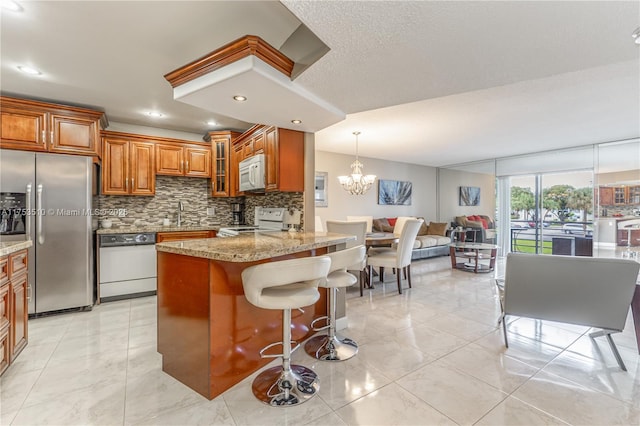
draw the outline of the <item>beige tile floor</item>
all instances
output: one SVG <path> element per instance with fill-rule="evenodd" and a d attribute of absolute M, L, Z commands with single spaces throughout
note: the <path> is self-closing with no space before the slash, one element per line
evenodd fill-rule
<path fill-rule="evenodd" d="M 161 357 L 156 351 L 156 297 L 102 304 L 89 313 L 74 313 L 30 320 L 28 347 L 0 380 L 0 424 L 29 425 L 194 425 L 282 425 L 293 424 L 330 425 L 512 425 L 561 424 L 590 425 L 640 425 L 640 363 L 630 318 L 624 333 L 615 336 L 629 372 L 620 371 L 603 337 L 593 343 L 585 327 L 515 318 L 509 318 L 510 348 L 506 349 L 496 322 L 499 310 L 491 274 L 475 274 L 451 269 L 448 257 L 413 262 L 413 288 L 398 295 L 393 275 L 387 273 L 389 281 L 360 297 L 357 289 L 348 289 L 348 329 L 341 331 L 361 344 L 357 357 L 342 363 L 316 362 L 299 349 L 293 359 L 316 370 L 322 383 L 319 396 L 302 405 L 285 409 L 265 406 L 251 396 L 251 376 L 210 402 L 161 371 Z"/>

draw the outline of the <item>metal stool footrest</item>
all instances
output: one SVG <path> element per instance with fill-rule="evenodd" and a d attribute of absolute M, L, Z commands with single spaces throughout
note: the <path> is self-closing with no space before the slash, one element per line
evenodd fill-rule
<path fill-rule="evenodd" d="M 275 342 L 268 345 L 261 349 L 259 353 L 261 358 L 275 358 L 284 356 L 284 353 L 276 354 L 264 354 L 264 352 L 273 347 L 278 346 L 283 346 L 283 341 L 278 341 L 280 342 Z M 292 353 L 297 350 L 300 346 L 300 344 L 295 341 L 292 340 L 291 342 L 292 346 L 294 344 L 296 345 L 292 348 L 290 353 Z"/>
<path fill-rule="evenodd" d="M 331 325 L 329 316 L 323 316 L 318 318 L 317 318 L 311 322 L 310 327 L 313 331 L 320 331 L 328 329 Z M 320 321 L 326 321 L 326 325 L 325 325 L 321 327 L 316 327 L 316 323 Z"/>

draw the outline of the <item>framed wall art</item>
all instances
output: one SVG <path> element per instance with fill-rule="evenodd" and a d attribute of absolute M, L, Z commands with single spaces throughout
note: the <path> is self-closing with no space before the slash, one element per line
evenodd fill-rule
<path fill-rule="evenodd" d="M 480 203 L 480 188 L 478 187 L 460 186 L 459 195 L 459 206 L 478 206 Z"/>
<path fill-rule="evenodd" d="M 378 182 L 378 205 L 411 205 L 412 186 L 411 182 L 402 181 L 384 180 L 380 179 Z"/>

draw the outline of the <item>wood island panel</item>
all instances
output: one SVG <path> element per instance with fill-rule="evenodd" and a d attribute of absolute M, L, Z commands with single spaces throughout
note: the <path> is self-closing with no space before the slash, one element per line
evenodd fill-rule
<path fill-rule="evenodd" d="M 214 398 L 254 372 L 271 362 L 271 358 L 260 359 L 259 352 L 265 345 L 282 340 L 282 311 L 257 308 L 246 300 L 242 286 L 241 273 L 247 267 L 261 263 L 326 254 L 331 248 L 323 247 L 251 262 L 230 262 L 158 251 L 158 350 L 163 356 L 163 370 L 175 378 L 209 399 Z M 308 328 L 312 320 L 326 314 L 327 299 L 325 289 L 320 288 L 320 298 L 313 306 L 305 307 L 303 313 L 294 309 L 292 313 L 292 338 L 300 343 L 314 333 Z"/>

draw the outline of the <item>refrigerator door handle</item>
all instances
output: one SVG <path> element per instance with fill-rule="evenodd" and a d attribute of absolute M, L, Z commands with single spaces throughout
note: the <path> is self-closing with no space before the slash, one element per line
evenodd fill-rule
<path fill-rule="evenodd" d="M 42 216 L 43 218 L 42 203 L 42 199 L 43 185 L 38 183 L 37 190 L 36 206 L 37 222 L 36 226 L 37 230 L 37 240 L 40 245 L 43 245 L 45 241 L 44 234 Z"/>
<path fill-rule="evenodd" d="M 32 213 L 31 208 L 31 201 L 32 183 L 28 183 L 26 187 L 26 203 L 25 208 L 26 206 L 25 223 L 25 228 L 26 240 L 31 240 L 31 217 Z"/>

